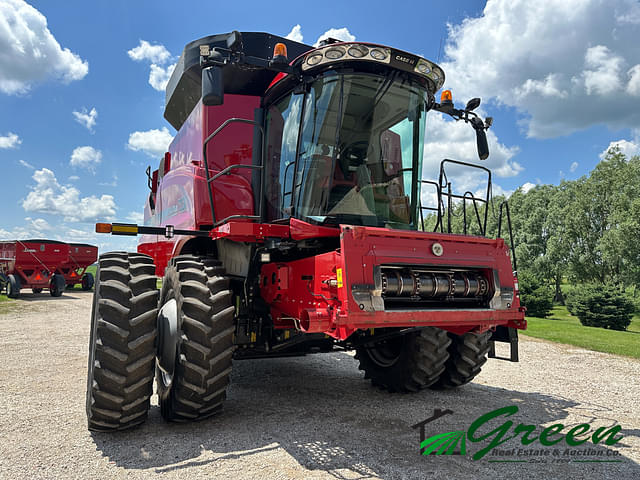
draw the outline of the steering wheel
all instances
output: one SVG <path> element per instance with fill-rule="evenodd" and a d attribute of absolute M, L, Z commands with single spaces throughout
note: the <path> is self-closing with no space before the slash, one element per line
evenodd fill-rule
<path fill-rule="evenodd" d="M 349 144 L 342 148 L 342 153 L 341 158 L 346 158 L 352 163 L 356 163 L 358 164 L 363 163 L 364 159 L 366 158 L 369 146 L 369 141 L 365 140 L 363 141 L 357 141 Z"/>
<path fill-rule="evenodd" d="M 345 178 L 351 178 L 351 172 L 349 169 L 349 165 L 362 165 L 367 157 L 368 150 L 370 145 L 369 141 L 364 140 L 353 142 L 345 146 L 341 149 L 340 162 L 340 166 Z"/>

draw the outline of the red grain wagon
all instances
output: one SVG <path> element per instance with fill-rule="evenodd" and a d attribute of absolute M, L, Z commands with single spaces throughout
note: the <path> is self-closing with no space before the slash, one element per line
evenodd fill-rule
<path fill-rule="evenodd" d="M 80 282 L 84 291 L 91 290 L 94 284 L 94 277 L 92 273 L 86 272 L 87 267 L 97 261 L 98 255 L 98 247 L 93 245 L 77 243 L 68 243 L 68 261 L 59 267 L 57 273 L 64 275 L 66 286 L 71 287 Z"/>
<path fill-rule="evenodd" d="M 56 273 L 60 266 L 68 262 L 69 250 L 66 243 L 52 240 L 31 239 L 29 240 L 0 241 L 0 276 L 6 284 L 7 295 L 11 298 L 18 298 L 21 288 L 31 288 L 34 293 L 40 293 L 44 288 L 48 289 L 53 297 L 61 296 L 65 286 L 64 276 Z"/>

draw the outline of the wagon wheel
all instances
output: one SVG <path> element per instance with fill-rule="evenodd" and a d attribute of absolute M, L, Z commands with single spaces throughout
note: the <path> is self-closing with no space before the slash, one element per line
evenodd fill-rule
<path fill-rule="evenodd" d="M 82 277 L 81 281 L 82 289 L 83 291 L 87 291 L 92 289 L 94 285 L 94 276 L 90 273 L 85 273 Z"/>

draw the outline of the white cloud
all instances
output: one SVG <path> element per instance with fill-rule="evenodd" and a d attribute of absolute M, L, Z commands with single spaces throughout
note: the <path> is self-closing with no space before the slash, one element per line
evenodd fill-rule
<path fill-rule="evenodd" d="M 0 136 L 0 149 L 6 149 L 17 148 L 22 142 L 22 141 L 17 134 L 10 132 L 5 136 Z"/>
<path fill-rule="evenodd" d="M 162 156 L 166 151 L 173 138 L 166 127 L 162 127 L 162 129 L 153 129 L 146 131 L 137 131 L 130 134 L 127 146 L 127 148 L 133 151 L 141 151 L 145 153 L 149 156 L 155 158 Z"/>
<path fill-rule="evenodd" d="M 332 38 L 343 41 L 348 42 L 355 41 L 356 37 L 349 32 L 348 28 L 344 27 L 342 28 L 332 28 L 328 30 L 324 33 L 320 35 L 314 45 L 315 47 L 319 46 L 321 41 L 326 38 Z"/>
<path fill-rule="evenodd" d="M 111 220 L 115 214 L 116 206 L 113 196 L 109 195 L 81 197 L 79 190 L 72 186 L 65 186 L 59 184 L 53 171 L 45 168 L 35 171 L 32 177 L 36 183 L 22 202 L 22 206 L 26 212 L 37 212 L 63 216 L 66 221 L 94 221 L 98 219 Z"/>
<path fill-rule="evenodd" d="M 93 107 L 89 112 L 85 107 L 80 111 L 73 111 L 72 113 L 76 121 L 82 125 L 86 128 L 93 134 L 93 128 L 96 124 L 96 120 L 98 115 L 97 110 Z"/>
<path fill-rule="evenodd" d="M 0 91 L 9 94 L 17 94 L 26 93 L 33 84 L 52 78 L 59 79 L 64 83 L 84 78 L 89 71 L 88 63 L 67 48 L 62 48 L 47 26 L 47 18 L 36 9 L 22 0 L 3 0 L 0 4 L 0 70 Z"/>
<path fill-rule="evenodd" d="M 162 67 L 155 64 L 151 64 L 150 69 L 149 79 L 149 83 L 155 90 L 160 91 L 164 91 L 174 69 L 176 64 L 173 64 L 166 67 Z"/>
<path fill-rule="evenodd" d="M 422 179 L 438 181 L 440 164 L 443 159 L 456 160 L 479 165 L 490 169 L 493 175 L 492 190 L 492 196 L 502 195 L 509 197 L 514 190 L 506 190 L 496 183 L 496 177 L 511 177 L 516 176 L 525 169 L 512 158 L 520 151 L 517 146 L 507 146 L 501 143 L 492 130 L 487 130 L 487 137 L 490 153 L 488 159 L 483 161 L 478 159 L 475 132 L 471 126 L 464 123 L 447 119 L 443 114 L 436 112 L 430 112 L 427 121 L 427 132 L 424 146 L 423 167 Z M 488 178 L 482 171 L 452 164 L 445 165 L 448 180 L 452 183 L 453 193 L 463 195 L 468 191 L 481 198 L 485 198 Z M 434 188 L 429 185 L 423 185 L 421 192 L 422 206 L 438 207 Z"/>
<path fill-rule="evenodd" d="M 29 163 L 21 159 L 20 161 L 19 159 L 19 164 L 25 167 L 26 168 L 33 170 L 35 169 L 35 167 Z"/>
<path fill-rule="evenodd" d="M 636 155 L 640 155 L 640 142 L 634 142 L 622 139 L 622 140 L 615 141 L 611 142 L 607 148 L 599 155 L 601 159 L 605 158 L 608 151 L 614 147 L 618 147 L 621 153 L 623 153 L 626 157 L 628 159 Z"/>
<path fill-rule="evenodd" d="M 75 175 L 71 175 L 73 176 L 69 176 L 68 180 L 71 181 L 75 181 L 79 180 L 79 177 Z"/>
<path fill-rule="evenodd" d="M 303 41 L 303 36 L 301 30 L 301 25 L 297 23 L 292 29 L 286 36 L 285 38 L 298 42 L 302 43 Z"/>
<path fill-rule="evenodd" d="M 441 160 L 450 159 L 476 164 L 490 169 L 495 176 L 502 177 L 513 177 L 523 171 L 523 167 L 512 158 L 520 151 L 517 146 L 508 147 L 500 142 L 492 130 L 486 131 L 490 154 L 487 160 L 483 161 L 478 160 L 475 132 L 471 126 L 464 123 L 445 119 L 445 115 L 435 112 L 430 112 L 427 122 L 427 129 L 428 133 L 424 147 L 424 157 L 423 178 L 437 179 Z M 478 171 L 451 166 L 447 169 L 452 175 L 453 186 L 458 190 L 467 191 L 473 191 L 487 180 Z"/>
<path fill-rule="evenodd" d="M 136 211 L 132 211 L 127 215 L 126 219 L 132 223 L 139 224 L 137 225 L 142 225 L 144 221 L 144 214 L 141 212 Z"/>
<path fill-rule="evenodd" d="M 640 64 L 638 64 L 629 69 L 628 73 L 629 81 L 627 85 L 627 92 L 631 95 L 636 96 L 640 96 Z"/>
<path fill-rule="evenodd" d="M 520 187 L 524 194 L 528 193 L 531 189 L 536 187 L 536 184 L 529 182 L 527 182 Z"/>
<path fill-rule="evenodd" d="M 575 172 L 579 165 L 578 162 L 574 161 L 575 162 L 572 162 L 569 169 L 571 173 Z"/>
<path fill-rule="evenodd" d="M 447 61 L 442 64 L 447 76 L 446 84 L 462 102 L 476 96 L 518 109 L 529 136 L 543 138 L 562 136 L 600 123 L 614 129 L 640 127 L 640 111 L 637 107 L 637 98 L 640 94 L 640 49 L 636 40 L 640 37 L 640 17 L 637 0 L 551 0 L 533 3 L 527 0 L 488 0 L 481 17 L 464 19 L 461 24 L 449 27 L 449 35 L 445 49 Z"/>
<path fill-rule="evenodd" d="M 150 64 L 149 83 L 156 91 L 164 91 L 176 64 L 175 63 L 167 66 L 162 66 L 172 59 L 170 52 L 161 44 L 153 45 L 144 40 L 140 40 L 140 44 L 127 52 L 130 58 L 135 61 L 148 61 Z"/>
<path fill-rule="evenodd" d="M 102 155 L 101 151 L 97 150 L 90 146 L 82 146 L 74 149 L 69 162 L 72 167 L 85 168 L 95 174 L 95 167 L 102 161 Z"/>
<path fill-rule="evenodd" d="M 138 46 L 128 51 L 128 56 L 135 61 L 149 60 L 151 63 L 162 64 L 169 60 L 171 56 L 170 52 L 161 44 L 153 45 L 149 42 L 141 39 Z"/>
<path fill-rule="evenodd" d="M 44 231 L 48 231 L 52 229 L 51 225 L 45 220 L 41 218 L 32 219 L 31 217 L 25 217 L 25 221 L 29 223 L 29 227 L 34 230 L 40 232 Z"/>

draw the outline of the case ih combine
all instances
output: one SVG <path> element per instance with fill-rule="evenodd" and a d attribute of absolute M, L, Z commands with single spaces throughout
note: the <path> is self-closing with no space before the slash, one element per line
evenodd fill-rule
<path fill-rule="evenodd" d="M 81 282 L 83 290 L 88 290 L 92 288 L 94 280 L 92 273 L 85 273 L 86 267 L 94 263 L 97 259 L 97 247 L 84 244 L 72 244 L 51 240 L 17 240 L 0 242 L 0 278 L 6 286 L 7 295 L 11 298 L 18 298 L 21 288 L 31 288 L 34 293 L 40 293 L 44 289 L 49 289 L 51 295 L 55 297 L 61 296 L 66 286 Z"/>
<path fill-rule="evenodd" d="M 364 43 L 327 41 L 318 49 L 269 34 L 232 32 L 203 38 L 186 45 L 167 87 L 165 117 L 178 132 L 156 171 L 147 170 L 150 193 L 145 209 L 145 225 L 97 224 L 97 232 L 142 236 L 136 253 L 113 252 L 100 256 L 93 306 L 86 405 L 89 429 L 106 431 L 129 428 L 146 420 L 155 375 L 162 417 L 172 421 L 199 420 L 221 410 L 233 360 L 355 349 L 361 368 L 373 384 L 395 392 L 413 392 L 425 387 L 448 388 L 464 385 L 478 374 L 495 340 L 511 341 L 512 361 L 517 359 L 516 329 L 525 328 L 524 309 L 520 307 L 515 272 L 504 240 L 485 238 L 490 182 L 484 199 L 455 192 L 444 171 L 457 161 L 443 160 L 439 182 L 421 181 L 425 117 L 433 109 L 468 123 L 476 130 L 480 159 L 488 157 L 485 130 L 491 125 L 472 112 L 481 102 L 473 98 L 464 109 L 456 109 L 447 90 L 438 104 L 434 96 L 444 83 L 444 72 L 429 60 L 389 47 Z M 451 234 L 453 204 L 471 208 L 482 236 Z M 421 206 L 421 184 L 436 188 L 437 206 Z M 435 231 L 424 231 L 423 209 L 436 219 Z M 156 290 L 156 275 L 164 276 L 161 291 Z"/>

